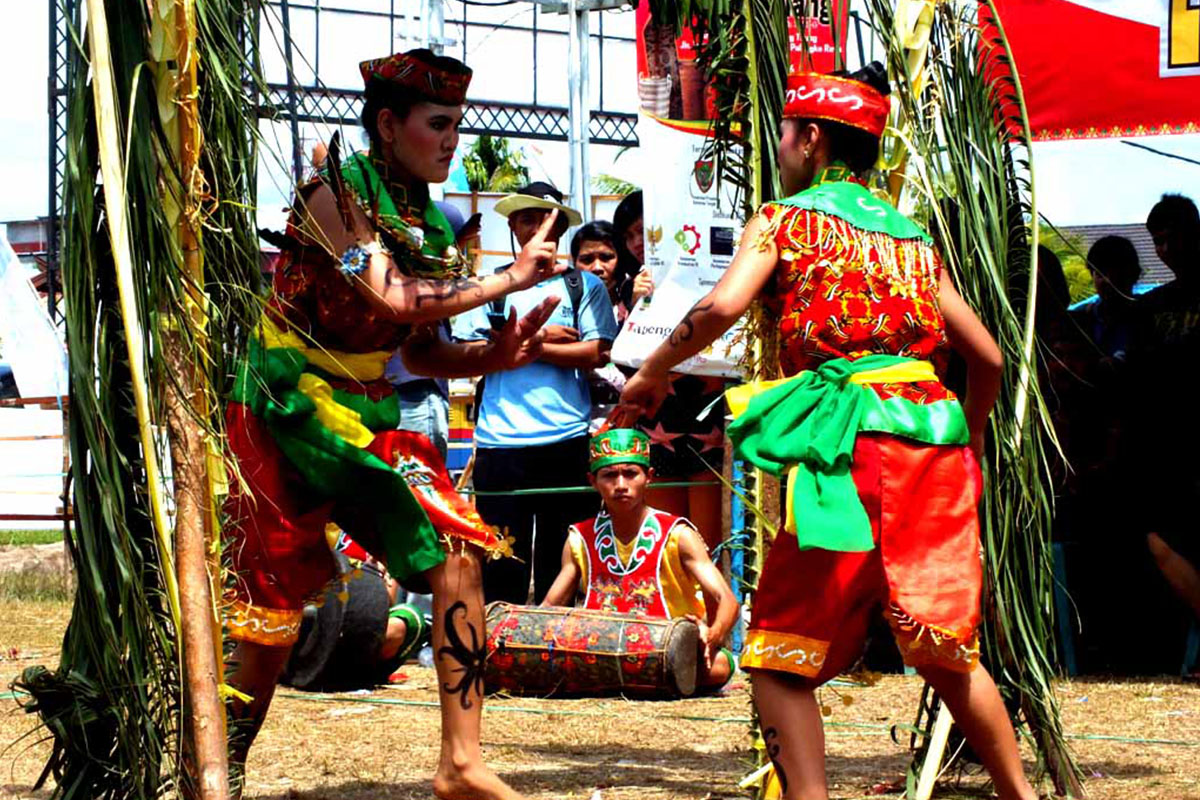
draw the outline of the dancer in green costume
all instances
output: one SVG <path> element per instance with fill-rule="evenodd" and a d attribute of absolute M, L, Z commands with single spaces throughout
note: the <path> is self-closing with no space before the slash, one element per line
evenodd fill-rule
<path fill-rule="evenodd" d="M 479 742 L 485 645 L 480 562 L 484 554 L 499 555 L 505 544 L 453 490 L 440 458 L 426 437 L 396 428 L 400 408 L 383 366 L 399 346 L 411 370 L 448 378 L 514 368 L 538 356 L 541 328 L 555 303 L 542 304 L 519 321 L 511 318 L 492 341 L 455 345 L 430 334 L 427 325 L 548 279 L 562 271 L 547 235 L 556 221 L 553 213 L 506 273 L 475 278 L 456 249 L 450 224 L 429 198 L 429 184 L 445 181 L 455 149 L 470 70 L 456 60 L 419 50 L 362 63 L 366 91 L 363 122 L 371 138 L 371 152 L 342 159 L 333 145 L 323 174 L 299 189 L 276 270 L 274 291 L 227 409 L 227 431 L 238 469 L 226 507 L 237 583 L 225 615 L 225 627 L 236 643 L 228 682 L 241 693 L 232 708 L 231 761 L 241 765 L 271 703 L 276 680 L 297 636 L 304 602 L 333 576 L 334 563 L 324 535 L 330 521 L 347 530 L 400 581 L 434 593 L 433 637 L 442 717 L 441 754 L 433 784 L 434 795 L 446 799 L 516 800 L 520 797 L 483 764 Z"/>

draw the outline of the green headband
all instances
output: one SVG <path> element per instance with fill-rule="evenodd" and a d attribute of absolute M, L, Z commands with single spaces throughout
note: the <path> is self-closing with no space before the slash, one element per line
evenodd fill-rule
<path fill-rule="evenodd" d="M 590 469 L 593 473 L 602 468 L 616 464 L 633 463 L 649 468 L 650 464 L 650 440 L 645 434 L 637 430 L 625 428 L 607 430 L 593 437 L 589 442 Z"/>

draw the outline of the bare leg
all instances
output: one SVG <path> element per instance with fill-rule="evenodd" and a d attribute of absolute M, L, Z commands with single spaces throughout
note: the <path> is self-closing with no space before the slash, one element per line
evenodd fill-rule
<path fill-rule="evenodd" d="M 754 671 L 753 694 L 767 751 L 775 767 L 785 800 L 828 800 L 825 770 L 823 725 L 814 692 L 815 684 L 806 680 L 768 671 Z"/>
<path fill-rule="evenodd" d="M 989 673 L 980 665 L 967 674 L 936 667 L 918 667 L 918 671 L 940 695 L 972 747 L 979 756 L 993 781 L 997 793 L 1002 800 L 1036 800 L 1037 796 L 1024 774 L 1015 736 L 1008 713 Z"/>
<path fill-rule="evenodd" d="M 723 651 L 719 650 L 715 653 L 711 667 L 706 664 L 704 651 L 702 645 L 697 666 L 697 686 L 705 688 L 720 688 L 728 682 L 733 672 L 733 668 L 729 659 Z"/>
<path fill-rule="evenodd" d="M 396 656 L 402 646 L 407 635 L 408 627 L 404 620 L 392 617 L 388 619 L 383 642 L 380 649 L 379 656 L 381 660 L 386 661 Z"/>
<path fill-rule="evenodd" d="M 1169 546 L 1157 533 L 1149 533 L 1147 537 L 1148 547 L 1156 563 L 1172 590 L 1191 607 L 1196 616 L 1200 619 L 1200 573 L 1194 565 Z"/>
<path fill-rule="evenodd" d="M 249 750 L 260 730 L 272 701 L 278 679 L 291 651 L 291 647 L 275 647 L 239 641 L 232 654 L 229 666 L 229 685 L 252 698 L 248 703 L 235 698 L 229 706 L 229 764 L 234 798 L 240 798 L 244 786 L 245 766 Z"/>
<path fill-rule="evenodd" d="M 433 785 L 435 795 L 442 800 L 523 800 L 484 764 L 480 747 L 483 676 L 486 648 L 481 567 L 478 554 L 473 550 L 449 554 L 445 563 L 427 572 L 434 596 L 434 619 L 432 643 L 439 686 L 442 734 L 440 759 Z"/>

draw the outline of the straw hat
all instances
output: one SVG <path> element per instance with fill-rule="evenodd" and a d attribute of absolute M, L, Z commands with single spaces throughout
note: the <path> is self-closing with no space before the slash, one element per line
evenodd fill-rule
<path fill-rule="evenodd" d="M 504 197 L 495 204 L 495 211 L 506 218 L 518 211 L 526 209 L 537 209 L 546 210 L 557 209 L 567 221 L 567 227 L 573 227 L 582 224 L 582 216 L 578 211 L 563 204 L 563 194 L 549 183 L 536 181 Z"/>

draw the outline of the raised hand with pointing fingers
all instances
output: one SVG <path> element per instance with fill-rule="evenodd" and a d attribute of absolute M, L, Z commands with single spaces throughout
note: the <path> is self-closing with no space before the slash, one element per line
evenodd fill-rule
<path fill-rule="evenodd" d="M 557 261 L 557 238 L 554 234 L 559 212 L 553 208 L 545 216 L 535 234 L 524 244 L 513 265 L 507 272 L 515 282 L 517 288 L 527 288 L 564 272 L 567 267 L 566 263 Z"/>

